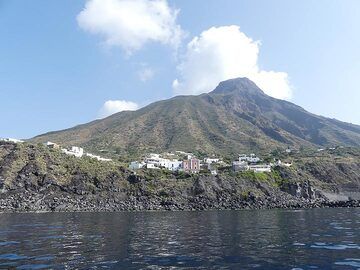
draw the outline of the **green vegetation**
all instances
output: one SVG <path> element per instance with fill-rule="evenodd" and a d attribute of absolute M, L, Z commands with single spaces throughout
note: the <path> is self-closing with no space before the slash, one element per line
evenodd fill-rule
<path fill-rule="evenodd" d="M 56 183 L 56 186 L 70 186 L 66 192 L 80 192 L 76 194 L 89 194 L 98 192 L 105 189 L 112 192 L 117 192 L 121 191 L 132 196 L 159 196 L 165 199 L 182 194 L 186 196 L 202 194 L 206 192 L 214 197 L 223 192 L 228 192 L 246 199 L 252 196 L 262 196 L 264 187 L 273 190 L 291 190 L 300 183 L 311 182 L 312 187 L 331 191 L 335 188 L 350 187 L 352 191 L 358 186 L 360 165 L 360 149 L 344 148 L 320 152 L 314 151 L 311 157 L 305 156 L 300 152 L 291 154 L 292 167 L 274 167 L 270 173 L 256 173 L 252 171 L 233 172 L 231 167 L 218 167 L 218 176 L 212 177 L 207 169 L 197 174 L 192 174 L 184 172 L 174 172 L 164 169 L 141 169 L 134 172 L 127 169 L 127 164 L 118 161 L 104 162 L 87 157 L 78 158 L 64 154 L 59 150 L 49 148 L 41 144 L 34 144 L 28 143 L 16 144 L 0 142 L 0 185 L 18 189 L 27 185 L 36 187 L 50 183 Z M 81 193 L 84 189 L 88 193 Z M 79 185 L 80 191 L 76 191 Z"/>
<path fill-rule="evenodd" d="M 259 172 L 261 173 L 256 173 L 252 171 L 245 171 L 241 172 L 238 172 L 236 177 L 243 178 L 254 181 L 267 181 L 268 179 L 268 175 L 267 173 Z"/>
<path fill-rule="evenodd" d="M 34 145 L 27 143 L 21 144 L 0 144 L 0 152 L 3 157 L 0 163 L 5 180 L 8 184 L 12 182 L 20 172 L 26 170 L 28 175 L 30 173 L 36 172 L 37 175 L 46 175 L 56 180 L 60 183 L 65 183 L 69 181 L 71 175 L 80 174 L 86 175 L 90 178 L 98 179 L 100 181 L 105 181 L 110 174 L 120 174 L 125 169 L 117 163 L 113 162 L 103 162 L 87 157 L 78 158 L 66 155 L 55 149 L 50 149 L 43 145 L 42 144 Z"/>

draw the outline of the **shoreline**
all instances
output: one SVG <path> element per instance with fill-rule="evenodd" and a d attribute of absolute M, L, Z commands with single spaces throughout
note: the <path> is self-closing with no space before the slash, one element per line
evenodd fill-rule
<path fill-rule="evenodd" d="M 89 213 L 130 212 L 192 212 L 215 211 L 226 211 L 257 210 L 271 210 L 275 209 L 294 210 L 321 209 L 319 208 L 356 208 L 360 207 L 360 200 L 349 200 L 347 201 L 314 201 L 302 202 L 302 203 L 293 201 L 286 205 L 278 205 L 274 204 L 262 205 L 255 203 L 243 202 L 242 206 L 236 207 L 226 206 L 216 207 L 208 205 L 189 205 L 183 206 L 167 204 L 169 205 L 150 205 L 147 207 L 137 204 L 133 205 L 129 205 L 125 209 L 123 204 L 110 207 L 106 207 L 99 205 L 95 205 L 92 207 L 83 207 L 83 208 L 73 205 L 69 205 L 60 207 L 49 207 L 47 208 L 43 206 L 38 208 L 35 207 L 26 209 L 22 207 L 11 207 L 4 210 L 0 201 L 0 214 L 19 213 L 17 214 L 30 213 Z"/>

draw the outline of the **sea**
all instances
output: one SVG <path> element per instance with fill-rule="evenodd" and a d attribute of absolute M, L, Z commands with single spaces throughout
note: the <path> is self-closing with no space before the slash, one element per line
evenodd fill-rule
<path fill-rule="evenodd" d="M 266 210 L 192 211 L 165 212 L 114 212 L 92 213 L 0 213 L 0 269 L 184 269 L 360 269 L 360 208 L 327 208 L 325 209 L 289 210 L 282 209 Z"/>

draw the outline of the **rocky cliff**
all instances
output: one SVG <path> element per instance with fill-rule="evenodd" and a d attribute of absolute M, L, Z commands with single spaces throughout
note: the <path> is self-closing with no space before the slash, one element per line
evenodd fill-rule
<path fill-rule="evenodd" d="M 349 151 L 340 155 L 300 158 L 292 168 L 277 167 L 272 173 L 257 174 L 248 172 L 235 173 L 225 167 L 215 177 L 206 173 L 198 174 L 172 173 L 164 170 L 150 170 L 138 171 L 136 175 L 119 162 L 101 162 L 88 158 L 76 158 L 62 154 L 59 150 L 49 149 L 42 145 L 5 143 L 0 141 L 0 211 L 109 211 L 132 210 L 191 210 L 214 209 L 271 208 L 277 207 L 290 208 L 332 206 L 359 206 L 360 192 L 360 160 L 358 151 Z"/>

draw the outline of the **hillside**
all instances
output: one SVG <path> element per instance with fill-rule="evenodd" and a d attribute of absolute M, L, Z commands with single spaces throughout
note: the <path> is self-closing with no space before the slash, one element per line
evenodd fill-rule
<path fill-rule="evenodd" d="M 298 154 L 293 157 L 294 164 L 291 168 L 277 167 L 270 173 L 234 172 L 229 168 L 223 168 L 216 177 L 209 173 L 191 174 L 172 172 L 165 170 L 139 170 L 135 175 L 119 162 L 102 162 L 86 157 L 78 158 L 66 155 L 55 149 L 50 149 L 43 145 L 0 142 L 0 212 L 15 211 L 108 211 L 131 210 L 190 210 L 213 209 L 270 208 L 278 207 L 285 208 L 299 208 L 327 206 L 360 206 L 360 151 L 353 149 L 339 149 L 332 153 L 319 153 L 307 154 L 305 158 Z M 359 201 L 348 201 L 350 197 Z"/>
<path fill-rule="evenodd" d="M 145 152 L 174 150 L 195 151 L 209 153 L 220 153 L 224 155 L 235 155 L 240 152 L 249 151 L 265 152 L 279 147 L 284 148 L 290 146 L 296 148 L 342 145 L 360 147 L 360 126 L 346 123 L 336 120 L 315 115 L 292 103 L 268 96 L 251 81 L 245 78 L 237 78 L 220 83 L 216 89 L 209 93 L 196 96 L 178 96 L 167 100 L 156 102 L 136 111 L 124 111 L 105 118 L 65 130 L 47 133 L 33 138 L 31 142 L 41 142 L 52 141 L 66 146 L 75 145 L 82 146 L 93 152 L 107 151 L 111 153 L 137 155 Z"/>

